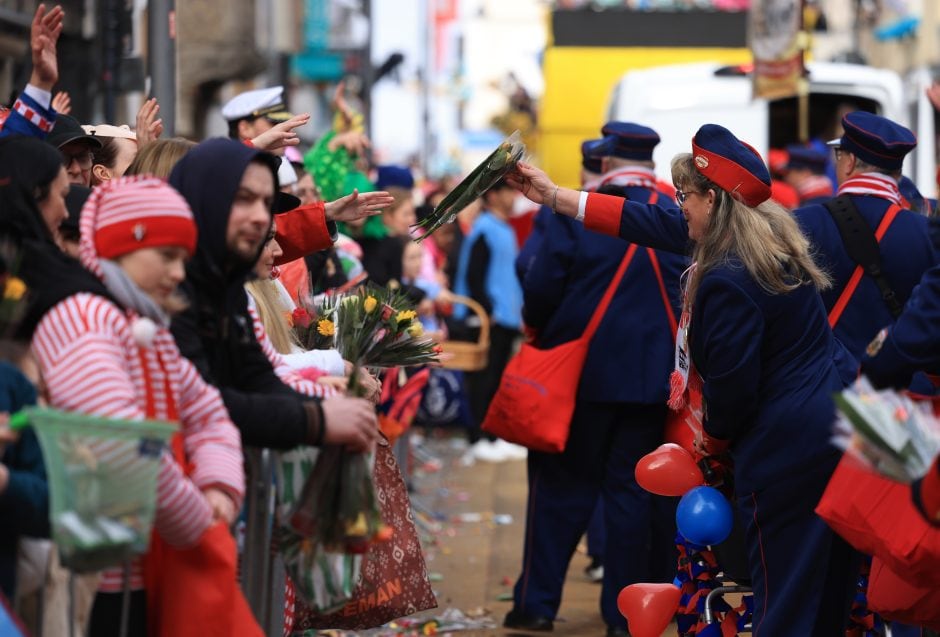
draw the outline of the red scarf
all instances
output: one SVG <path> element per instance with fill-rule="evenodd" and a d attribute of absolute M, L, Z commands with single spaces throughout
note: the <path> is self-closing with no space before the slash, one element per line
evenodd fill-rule
<path fill-rule="evenodd" d="M 849 178 L 838 189 L 837 195 L 851 195 L 872 196 L 888 200 L 892 203 L 903 206 L 902 197 L 895 179 L 882 173 L 874 172 L 869 172 Z"/>

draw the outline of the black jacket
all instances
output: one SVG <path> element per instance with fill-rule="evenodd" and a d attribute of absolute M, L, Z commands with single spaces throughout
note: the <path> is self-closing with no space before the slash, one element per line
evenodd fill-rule
<path fill-rule="evenodd" d="M 212 138 L 192 149 L 174 168 L 169 181 L 184 197 L 192 209 L 199 232 L 197 252 L 187 267 L 187 280 L 181 288 L 191 303 L 186 311 L 174 317 L 171 329 L 181 353 L 194 364 L 205 379 L 219 389 L 232 419 L 240 430 L 244 444 L 284 449 L 315 441 L 322 425 L 322 412 L 314 399 L 295 392 L 280 381 L 254 336 L 244 285 L 255 263 L 242 262 L 230 254 L 226 246 L 226 231 L 233 201 L 243 175 L 250 162 L 259 161 L 270 167 L 277 187 L 277 158 L 232 140 Z"/>

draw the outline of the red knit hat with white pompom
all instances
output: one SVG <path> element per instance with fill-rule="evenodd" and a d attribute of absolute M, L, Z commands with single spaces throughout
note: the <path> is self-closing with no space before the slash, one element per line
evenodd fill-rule
<path fill-rule="evenodd" d="M 134 176 L 111 180 L 95 188 L 82 209 L 80 224 L 83 250 L 93 248 L 98 258 L 112 259 L 143 248 L 175 246 L 184 248 L 191 256 L 195 251 L 197 242 L 197 229 L 189 205 L 178 192 L 164 181 L 151 176 Z"/>

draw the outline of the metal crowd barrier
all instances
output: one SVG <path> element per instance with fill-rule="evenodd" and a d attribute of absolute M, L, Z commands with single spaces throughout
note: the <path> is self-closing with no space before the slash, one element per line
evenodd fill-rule
<path fill-rule="evenodd" d="M 283 633 L 285 594 L 285 572 L 283 562 L 272 545 L 276 497 L 274 477 L 276 452 L 269 449 L 245 448 L 246 466 L 246 521 L 241 566 L 241 585 L 247 601 L 264 633 L 270 637 L 282 637 Z"/>

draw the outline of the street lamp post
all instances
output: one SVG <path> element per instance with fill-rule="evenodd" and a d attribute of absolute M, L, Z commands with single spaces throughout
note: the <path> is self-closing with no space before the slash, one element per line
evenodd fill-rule
<path fill-rule="evenodd" d="M 148 23 L 148 64 L 151 81 L 151 95 L 157 98 L 160 108 L 160 116 L 163 121 L 165 137 L 171 137 L 175 134 L 176 112 L 176 27 L 175 0 L 149 0 Z"/>

